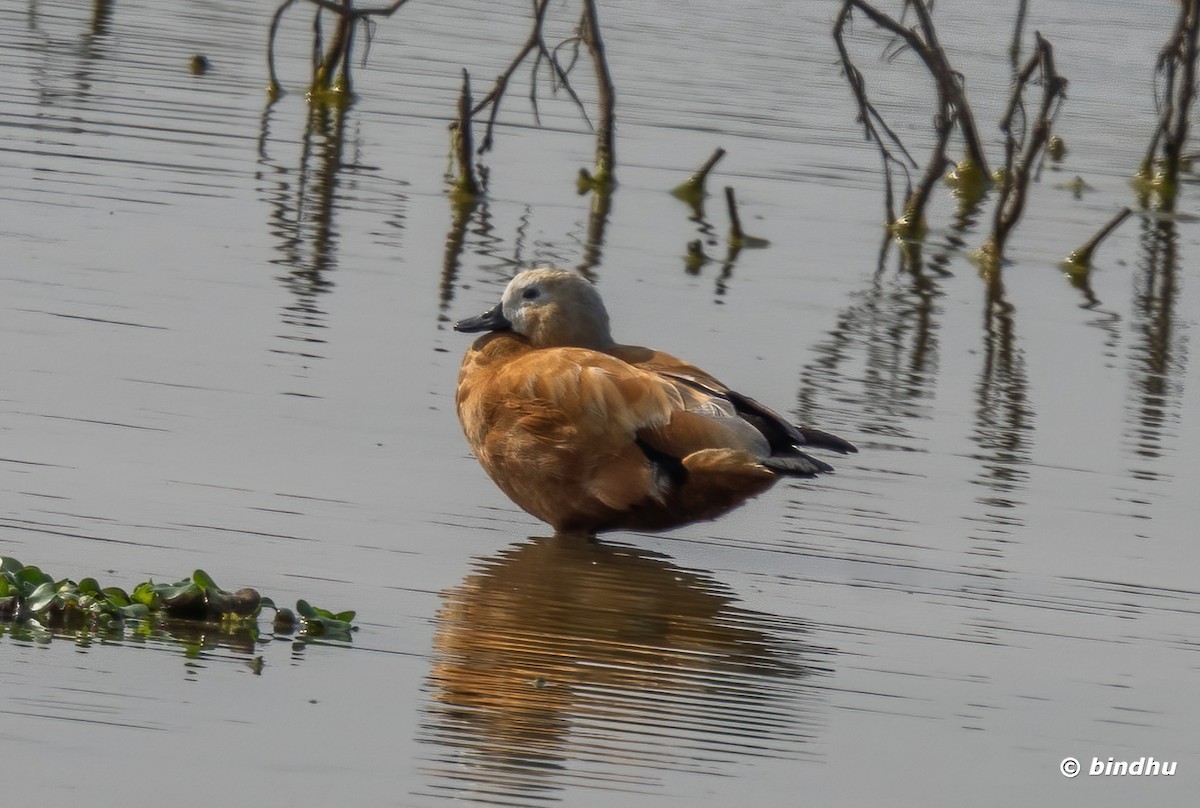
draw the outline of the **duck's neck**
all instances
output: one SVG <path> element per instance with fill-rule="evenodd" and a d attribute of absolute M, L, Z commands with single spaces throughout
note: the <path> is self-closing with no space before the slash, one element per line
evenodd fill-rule
<path fill-rule="evenodd" d="M 547 316 L 529 336 L 531 342 L 535 348 L 574 347 L 605 351 L 615 344 L 609 329 L 608 315 L 603 311 L 587 311 L 568 316 Z"/>

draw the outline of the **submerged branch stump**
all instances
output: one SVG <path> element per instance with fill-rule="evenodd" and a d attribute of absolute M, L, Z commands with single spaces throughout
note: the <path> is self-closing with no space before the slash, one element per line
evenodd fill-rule
<path fill-rule="evenodd" d="M 595 0 L 584 0 L 584 10 L 580 26 L 580 35 L 592 58 L 596 75 L 599 110 L 597 126 L 596 158 L 592 181 L 597 189 L 610 189 L 615 183 L 615 115 L 616 91 L 609 69 L 604 44 L 600 32 Z"/>
<path fill-rule="evenodd" d="M 472 200 L 479 195 L 479 186 L 476 180 L 474 166 L 471 121 L 472 102 L 469 72 L 464 68 L 462 72 L 463 80 L 458 103 L 458 120 L 451 126 L 458 166 L 458 175 L 453 186 L 453 193 L 459 197 Z"/>

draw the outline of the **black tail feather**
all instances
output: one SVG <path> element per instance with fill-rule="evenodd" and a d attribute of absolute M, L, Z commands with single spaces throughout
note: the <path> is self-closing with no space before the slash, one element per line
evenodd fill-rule
<path fill-rule="evenodd" d="M 800 452 L 783 455 L 774 455 L 759 461 L 764 466 L 778 473 L 786 476 L 807 477 L 811 478 L 820 473 L 829 473 L 834 471 L 833 467 L 817 459 Z"/>
<path fill-rule="evenodd" d="M 857 453 L 857 448 L 846 440 L 826 432 L 808 427 L 796 427 L 797 431 L 802 435 L 805 441 L 804 446 L 820 448 L 843 454 Z"/>
<path fill-rule="evenodd" d="M 687 481 L 688 473 L 686 468 L 680 459 L 658 450 L 638 437 L 634 442 L 651 463 L 656 472 L 662 474 L 675 485 L 682 485 Z"/>

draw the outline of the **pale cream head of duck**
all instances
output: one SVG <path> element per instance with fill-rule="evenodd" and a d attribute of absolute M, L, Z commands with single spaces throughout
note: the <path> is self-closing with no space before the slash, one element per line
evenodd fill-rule
<path fill-rule="evenodd" d="M 610 329 L 608 313 L 596 288 L 583 277 L 571 271 L 549 268 L 523 270 L 510 281 L 498 305 L 483 314 L 460 321 L 453 326 L 458 332 L 509 331 L 522 335 L 536 348 L 559 347 L 577 347 L 604 351 L 614 344 Z"/>

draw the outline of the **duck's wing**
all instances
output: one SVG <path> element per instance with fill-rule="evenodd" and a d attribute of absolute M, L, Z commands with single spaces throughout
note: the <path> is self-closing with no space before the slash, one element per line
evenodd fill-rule
<path fill-rule="evenodd" d="M 716 402 L 726 402 L 733 413 L 751 425 L 767 440 L 771 454 L 785 455 L 794 451 L 794 447 L 806 447 L 819 448 L 844 454 L 857 452 L 857 448 L 843 439 L 821 430 L 794 425 L 783 416 L 752 398 L 734 391 L 707 372 L 672 355 L 639 346 L 617 345 L 610 350 L 611 354 L 636 367 L 657 374 L 683 388 L 689 388 L 709 398 L 711 407 L 721 407 Z M 813 461 L 825 470 L 829 467 L 819 461 Z"/>
<path fill-rule="evenodd" d="M 715 377 L 698 367 L 667 353 L 639 346 L 618 344 L 613 346 L 606 352 L 638 368 L 652 373 L 669 375 L 693 381 L 712 391 L 728 391 L 727 387 Z"/>

